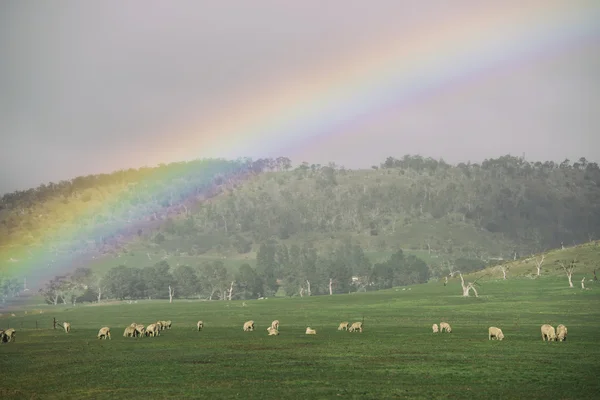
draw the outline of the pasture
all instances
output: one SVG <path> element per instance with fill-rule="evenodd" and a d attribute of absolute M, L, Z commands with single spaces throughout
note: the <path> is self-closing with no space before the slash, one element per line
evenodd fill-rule
<path fill-rule="evenodd" d="M 2 372 L 0 398 L 16 399 L 219 398 L 271 399 L 292 398 L 329 399 L 341 397 L 355 399 L 417 398 L 428 399 L 549 399 L 592 399 L 600 394 L 600 330 L 600 285 L 590 283 L 591 290 L 569 289 L 563 277 L 543 277 L 539 279 L 520 278 L 484 282 L 479 289 L 480 298 L 462 298 L 459 284 L 454 281 L 445 288 L 441 282 L 377 292 L 303 298 L 284 298 L 244 301 L 139 301 L 133 304 L 122 302 L 104 305 L 38 306 L 45 313 L 24 315 L 24 310 L 15 311 L 16 317 L 0 317 L 0 328 L 16 327 L 16 342 L 0 344 L 0 365 Z M 158 320 L 172 320 L 174 327 L 155 338 L 123 338 L 123 329 L 133 321 L 147 325 Z M 541 342 L 540 327 L 543 323 L 567 325 L 569 332 L 567 342 Z M 364 333 L 336 331 L 340 321 L 360 321 L 364 317 Z M 488 326 L 499 326 L 506 336 L 503 341 L 488 341 Z M 73 324 L 71 333 L 52 329 L 52 317 Z M 431 324 L 449 321 L 453 333 L 432 333 Z M 280 336 L 268 336 L 266 329 L 274 318 L 281 322 Z M 96 335 L 101 326 L 111 326 L 112 340 L 97 340 Z M 252 318 L 256 324 L 256 332 L 242 332 L 242 324 Z M 307 325 L 317 330 L 317 335 L 304 335 Z M 197 320 L 204 320 L 204 331 L 196 331 Z"/>

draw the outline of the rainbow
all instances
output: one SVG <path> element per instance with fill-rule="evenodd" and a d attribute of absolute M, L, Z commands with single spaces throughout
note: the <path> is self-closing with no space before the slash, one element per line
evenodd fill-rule
<path fill-rule="evenodd" d="M 224 107 L 218 106 L 208 114 L 213 118 L 196 122 L 191 122 L 176 128 L 174 150 L 175 160 L 196 158 L 200 148 L 204 156 L 234 158 L 250 155 L 274 156 L 288 154 L 299 146 L 314 146 L 317 137 L 344 133 L 349 126 L 380 116 L 383 110 L 413 101 L 450 86 L 467 85 L 473 78 L 499 68 L 507 68 L 524 60 L 554 52 L 590 40 L 596 40 L 600 31 L 600 2 L 591 1 L 576 1 L 481 2 L 493 5 L 474 7 L 471 13 L 433 21 L 425 27 L 416 27 L 397 38 L 383 38 L 363 49 L 358 49 L 345 59 L 332 61 L 326 67 L 305 72 L 301 75 L 276 78 L 260 92 L 241 93 L 236 96 L 235 102 Z"/>
<path fill-rule="evenodd" d="M 597 40 L 600 33 L 600 2 L 595 0 L 498 2 L 474 8 L 467 14 L 448 16 L 421 27 L 414 27 L 398 37 L 384 38 L 343 58 L 327 63 L 327 67 L 306 71 L 300 76 L 283 76 L 266 83 L 260 92 L 239 92 L 226 108 L 219 105 L 204 114 L 212 116 L 200 122 L 186 121 L 174 128 L 177 134 L 165 135 L 164 143 L 156 143 L 157 148 L 174 149 L 162 162 L 224 157 L 230 159 L 259 154 L 265 157 L 279 156 L 303 146 L 312 146 L 319 137 L 344 133 L 350 125 L 354 126 L 376 118 L 388 109 L 411 102 L 451 86 L 468 85 L 469 80 L 499 68 L 510 68 L 513 64 L 593 40 Z M 14 249 L 23 247 L 22 238 L 12 242 L 0 250 L 0 264 L 4 274 L 32 277 L 58 272 L 59 265 L 51 266 L 41 260 L 54 245 L 54 237 L 59 233 L 74 240 L 97 240 L 100 231 L 87 227 L 74 228 L 76 221 L 115 207 L 124 207 L 121 195 L 128 190 L 125 184 L 121 192 L 109 195 L 102 202 L 81 210 L 73 210 L 71 220 L 60 226 L 53 227 L 42 241 L 44 245 L 33 254 L 14 253 Z M 125 222 L 111 229 L 114 233 L 128 226 Z M 28 258 L 28 263 L 7 261 L 14 258 Z"/>

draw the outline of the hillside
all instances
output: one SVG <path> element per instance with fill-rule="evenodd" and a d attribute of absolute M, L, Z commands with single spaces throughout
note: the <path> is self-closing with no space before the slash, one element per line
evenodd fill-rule
<path fill-rule="evenodd" d="M 566 284 L 567 280 L 567 275 L 562 265 L 569 267 L 574 260 L 572 280 L 576 287 L 581 287 L 581 279 L 585 278 L 587 282 L 595 281 L 596 274 L 600 274 L 600 241 L 594 241 L 570 247 L 552 249 L 542 253 L 533 255 L 519 259 L 503 262 L 502 264 L 490 266 L 481 271 L 469 274 L 469 278 L 483 277 L 483 281 L 488 280 L 503 279 L 503 270 L 506 271 L 507 279 L 518 277 L 538 278 L 542 276 L 557 276 L 564 277 Z M 540 267 L 540 274 L 538 277 L 538 264 Z"/>
<path fill-rule="evenodd" d="M 241 265 L 258 266 L 257 257 L 262 246 L 278 246 L 286 252 L 307 246 L 326 259 L 345 246 L 357 246 L 371 264 L 384 263 L 401 248 L 405 255 L 415 255 L 429 266 L 431 276 L 440 276 L 455 264 L 479 269 L 498 260 L 518 258 L 552 248 L 586 242 L 600 236 L 600 170 L 597 164 L 581 159 L 576 163 L 528 162 L 521 158 L 506 156 L 476 164 L 450 165 L 442 161 L 407 155 L 400 159 L 390 158 L 369 170 L 349 170 L 334 164 L 328 166 L 301 164 L 293 168 L 288 158 L 249 160 L 201 160 L 77 178 L 4 195 L 0 202 L 0 266 L 4 272 L 35 271 L 35 278 L 47 280 L 60 273 L 68 274 L 78 267 L 98 263 L 105 271 L 116 263 L 140 268 L 166 260 L 172 265 L 194 265 L 221 260 L 233 275 Z"/>

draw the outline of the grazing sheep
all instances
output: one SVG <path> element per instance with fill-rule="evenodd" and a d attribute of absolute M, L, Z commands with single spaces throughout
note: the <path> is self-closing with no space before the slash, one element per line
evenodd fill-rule
<path fill-rule="evenodd" d="M 243 326 L 243 331 L 254 331 L 255 327 L 254 325 L 254 321 L 252 320 L 245 322 Z"/>
<path fill-rule="evenodd" d="M 345 321 L 343 322 L 341 322 L 338 327 L 338 331 L 342 330 L 346 330 L 347 331 L 349 327 L 349 322 Z"/>
<path fill-rule="evenodd" d="M 201 320 L 197 322 L 197 327 L 198 331 L 201 331 L 203 328 L 203 320 L 202 322 Z"/>
<path fill-rule="evenodd" d="M 2 342 L 13 342 L 15 341 L 16 333 L 15 329 L 11 328 L 7 329 L 8 330 L 3 331 L 0 340 Z"/>
<path fill-rule="evenodd" d="M 69 333 L 71 329 L 71 324 L 68 322 L 63 322 L 63 327 L 66 333 Z"/>
<path fill-rule="evenodd" d="M 488 330 L 488 334 L 489 340 L 493 340 L 493 338 L 500 341 L 503 340 L 504 336 L 502 331 L 500 328 L 494 327 L 489 327 Z"/>
<path fill-rule="evenodd" d="M 439 331 L 438 325 L 434 323 L 432 326 L 433 333 L 438 333 Z"/>
<path fill-rule="evenodd" d="M 162 321 L 157 321 L 155 324 L 158 330 L 163 330 L 163 328 Z"/>
<path fill-rule="evenodd" d="M 98 335 L 97 334 L 98 339 L 111 339 L 110 328 L 108 327 L 104 327 L 99 330 Z"/>
<path fill-rule="evenodd" d="M 439 326 L 441 332 L 443 333 L 444 331 L 448 333 L 451 333 L 452 331 L 451 327 L 448 323 L 444 322 L 441 322 Z"/>
<path fill-rule="evenodd" d="M 305 332 L 308 336 L 308 334 L 316 335 L 316 330 L 314 329 L 309 328 L 311 327 L 307 327 Z"/>
<path fill-rule="evenodd" d="M 363 323 L 361 322 L 354 322 L 348 329 L 349 332 L 353 332 L 358 331 L 362 333 L 363 331 Z"/>
<path fill-rule="evenodd" d="M 171 329 L 172 325 L 172 321 L 168 320 L 169 321 L 165 321 L 165 324 L 167 329 Z"/>
<path fill-rule="evenodd" d="M 554 327 L 548 324 L 545 324 L 541 326 L 541 332 L 542 340 L 545 341 L 556 341 L 556 335 Z"/>
<path fill-rule="evenodd" d="M 160 329 L 158 325 L 156 324 L 151 324 L 147 326 L 146 329 L 145 335 L 155 337 L 160 335 Z"/>
<path fill-rule="evenodd" d="M 279 331 L 276 328 L 270 327 L 267 328 L 268 334 L 269 336 L 274 335 L 279 335 Z"/>
<path fill-rule="evenodd" d="M 561 341 L 566 341 L 567 337 L 567 328 L 565 325 L 561 324 L 559 325 L 558 325 L 556 330 L 557 340 L 563 342 Z"/>
<path fill-rule="evenodd" d="M 144 325 L 138 324 L 137 323 L 134 327 L 134 328 L 136 332 L 136 336 L 140 337 L 144 335 L 145 333 L 145 329 Z"/>
<path fill-rule="evenodd" d="M 125 328 L 123 335 L 123 337 L 136 337 L 136 328 L 132 326 L 129 326 Z"/>
<path fill-rule="evenodd" d="M 277 330 L 279 329 L 279 320 L 274 320 L 273 322 L 272 320 L 271 328 L 275 328 L 273 329 Z"/>

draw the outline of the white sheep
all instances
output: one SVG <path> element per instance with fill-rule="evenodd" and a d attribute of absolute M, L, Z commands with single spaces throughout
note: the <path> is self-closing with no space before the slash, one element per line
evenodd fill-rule
<path fill-rule="evenodd" d="M 305 334 L 309 334 L 316 335 L 316 333 L 317 333 L 315 329 L 310 329 L 312 328 L 308 327 L 307 326 Z"/>
<path fill-rule="evenodd" d="M 98 335 L 97 334 L 98 339 L 111 339 L 110 328 L 108 327 L 104 327 L 99 330 Z"/>
<path fill-rule="evenodd" d="M 548 324 L 545 324 L 541 326 L 541 332 L 542 340 L 545 341 L 556 341 L 556 335 L 554 327 Z"/>
<path fill-rule="evenodd" d="M 567 337 L 567 328 L 565 325 L 561 324 L 557 326 L 556 332 L 557 340 L 563 342 L 561 341 L 566 341 Z"/>
<path fill-rule="evenodd" d="M 243 326 L 243 331 L 254 331 L 255 327 L 254 326 L 254 321 L 252 320 L 245 322 Z"/>
<path fill-rule="evenodd" d="M 348 329 L 349 332 L 353 332 L 358 331 L 362 333 L 363 331 L 363 323 L 359 321 L 360 322 L 354 322 Z"/>
<path fill-rule="evenodd" d="M 0 337 L 0 342 L 13 342 L 15 341 L 16 333 L 15 329 L 11 328 L 8 329 L 4 331 L 3 331 Z"/>
<path fill-rule="evenodd" d="M 345 321 L 339 324 L 338 328 L 339 332 L 341 330 L 345 330 L 347 331 L 349 327 L 349 322 Z"/>
<path fill-rule="evenodd" d="M 279 324 L 280 324 L 279 320 L 274 320 L 273 322 L 272 320 L 271 328 L 275 328 L 273 329 L 277 330 L 279 329 Z"/>
<path fill-rule="evenodd" d="M 502 331 L 500 328 L 494 327 L 489 327 L 488 330 L 488 336 L 489 340 L 493 340 L 495 337 L 495 339 L 500 341 L 503 340 L 504 336 Z"/>
<path fill-rule="evenodd" d="M 444 322 L 441 322 L 439 326 L 441 332 L 443 333 L 444 331 L 448 333 L 451 333 L 452 331 L 451 327 L 448 323 Z"/>
<path fill-rule="evenodd" d="M 434 323 L 432 326 L 433 333 L 438 333 L 439 331 L 438 325 Z"/>
<path fill-rule="evenodd" d="M 63 322 L 63 327 L 66 333 L 69 333 L 71 329 L 71 324 L 68 322 Z"/>
<path fill-rule="evenodd" d="M 203 329 L 203 320 L 202 322 L 201 320 L 197 322 L 197 330 L 200 331 Z"/>
<path fill-rule="evenodd" d="M 279 335 L 279 331 L 276 329 L 272 327 L 268 327 L 267 329 L 268 333 L 269 336 L 274 335 Z"/>

